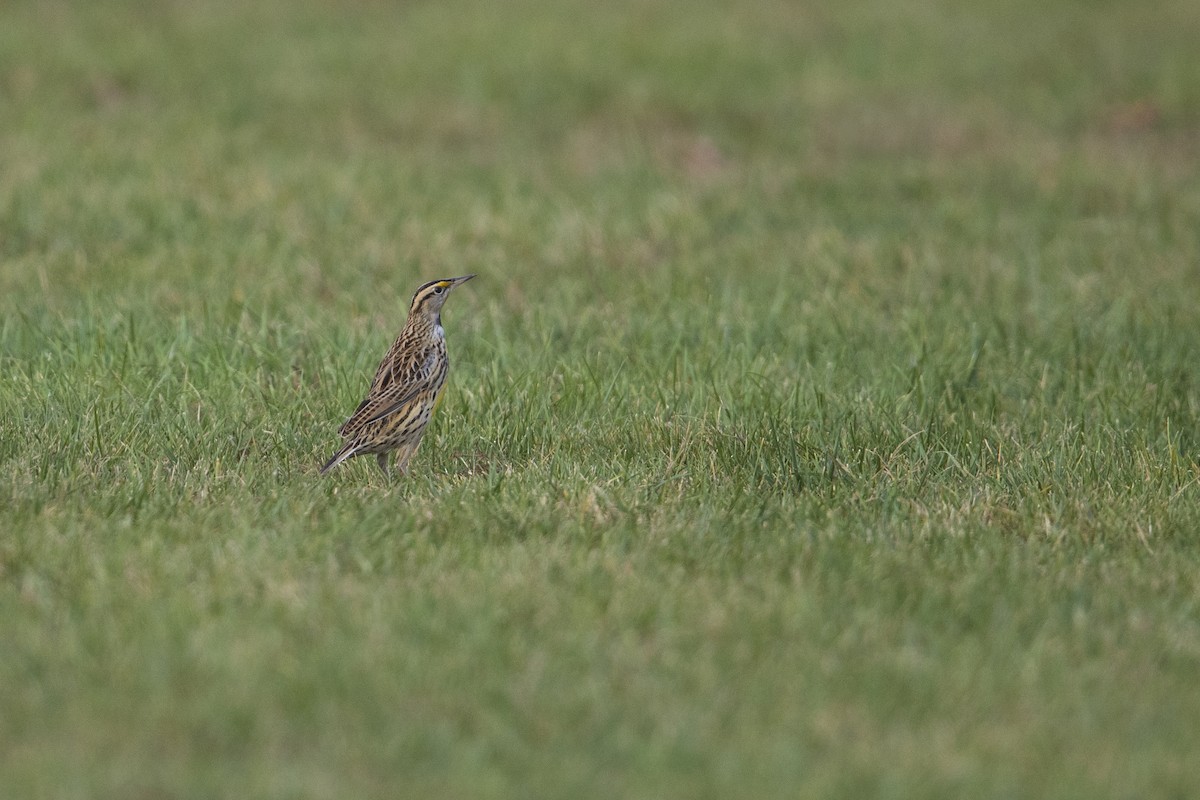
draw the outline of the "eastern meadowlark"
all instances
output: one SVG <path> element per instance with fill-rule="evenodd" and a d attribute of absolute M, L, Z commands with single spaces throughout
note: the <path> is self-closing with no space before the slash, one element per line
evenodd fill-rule
<path fill-rule="evenodd" d="M 319 471 L 324 474 L 348 458 L 373 453 L 381 470 L 388 476 L 388 462 L 392 451 L 398 451 L 398 469 L 403 475 L 418 445 L 442 394 L 448 371 L 449 362 L 440 312 L 451 290 L 475 276 L 468 276 L 432 281 L 421 286 L 414 295 L 405 325 L 381 362 L 365 398 L 338 431 L 347 441 Z"/>

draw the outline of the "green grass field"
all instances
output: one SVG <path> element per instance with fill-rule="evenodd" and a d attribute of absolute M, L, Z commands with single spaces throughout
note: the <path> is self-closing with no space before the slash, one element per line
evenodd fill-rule
<path fill-rule="evenodd" d="M 0 798 L 24 798 L 1188 798 L 1200 795 L 1200 62 L 1200 14 L 1191 0 L 1093 1 L 610 2 L 66 2 L 14 0 L 0 14 Z M 419 283 L 474 271 L 444 311 L 453 367 L 447 396 L 408 477 L 387 482 L 367 458 L 317 478 Z"/>

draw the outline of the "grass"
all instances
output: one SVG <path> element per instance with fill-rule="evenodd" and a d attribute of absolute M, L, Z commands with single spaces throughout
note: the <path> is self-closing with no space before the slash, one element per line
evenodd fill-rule
<path fill-rule="evenodd" d="M 1190 797 L 1200 791 L 1200 637 L 1197 348 L 1200 343 L 1199 16 L 1182 0 L 1128 8 L 1116 3 L 767 3 L 570 2 L 73 4 L 28 0 L 8 4 L 0 34 L 0 725 L 0 795 L 31 798 L 620 797 Z M 451 390 L 406 480 L 384 481 L 367 458 L 315 476 L 421 281 L 478 271 L 447 305 Z"/>

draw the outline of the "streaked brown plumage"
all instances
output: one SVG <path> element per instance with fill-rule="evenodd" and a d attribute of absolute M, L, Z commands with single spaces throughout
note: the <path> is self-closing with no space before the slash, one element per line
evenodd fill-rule
<path fill-rule="evenodd" d="M 398 451 L 398 469 L 403 474 L 418 446 L 443 390 L 449 366 L 440 312 L 451 289 L 475 276 L 468 276 L 432 281 L 421 286 L 414 295 L 405 325 L 381 362 L 365 398 L 338 431 L 348 441 L 319 471 L 324 474 L 348 458 L 373 453 L 381 470 L 388 475 L 388 460 L 393 451 Z"/>

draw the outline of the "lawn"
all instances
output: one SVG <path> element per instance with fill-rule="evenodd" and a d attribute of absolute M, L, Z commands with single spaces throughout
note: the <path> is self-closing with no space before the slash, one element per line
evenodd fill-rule
<path fill-rule="evenodd" d="M 1190 0 L 1141 3 L 950 0 L 505 2 L 13 0 L 0 16 L 0 798 L 282 798 L 1185 798 L 1200 795 L 1200 482 L 1200 15 Z M 422 282 L 471 272 L 443 312 L 452 363 L 448 393 L 407 476 L 387 480 L 366 457 L 317 477 Z"/>

